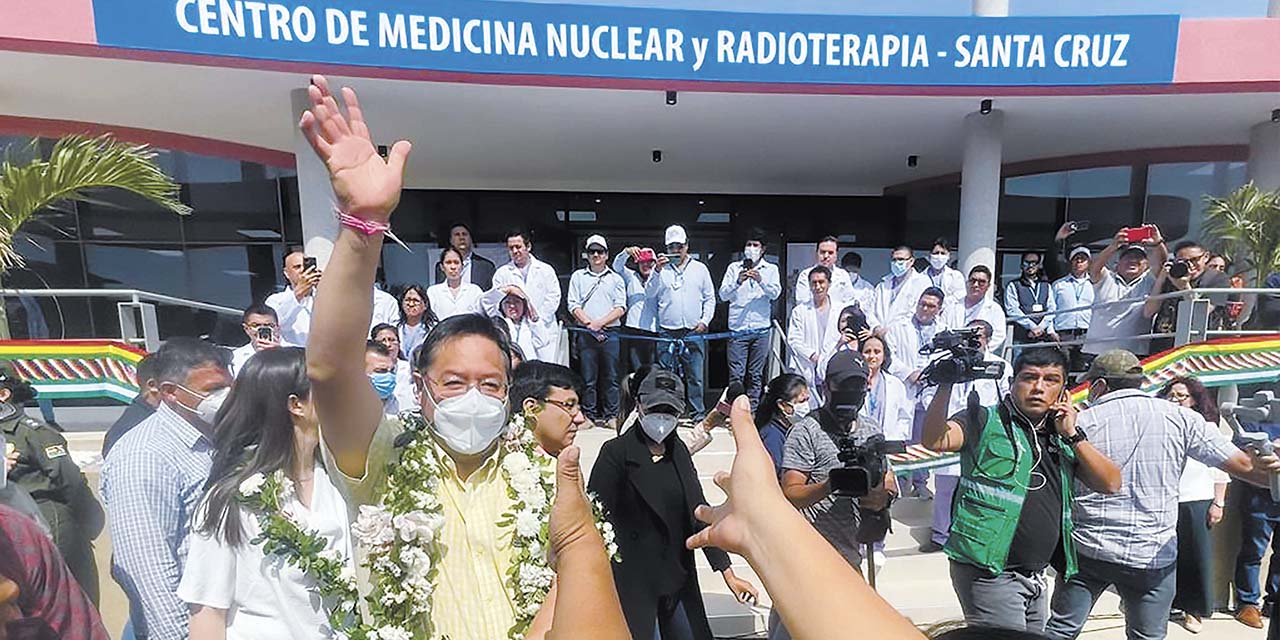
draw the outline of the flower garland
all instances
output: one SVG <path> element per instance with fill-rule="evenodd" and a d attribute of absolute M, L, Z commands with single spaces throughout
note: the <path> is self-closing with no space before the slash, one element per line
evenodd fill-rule
<path fill-rule="evenodd" d="M 408 411 L 399 416 L 406 430 L 397 440 L 398 458 L 388 463 L 387 483 L 378 505 L 362 505 L 351 532 L 356 543 L 367 552 L 361 565 L 370 573 L 371 591 L 363 598 L 369 613 L 363 620 L 358 609 L 360 599 L 351 565 L 337 550 L 326 550 L 326 540 L 314 532 L 304 531 L 282 507 L 293 488 L 281 470 L 266 476 L 257 473 L 240 484 L 240 502 L 256 513 L 262 532 L 250 544 L 261 544 L 265 555 L 281 557 L 305 573 L 313 581 L 316 591 L 332 603 L 327 617 L 336 637 L 352 640 L 415 640 L 428 637 L 432 595 L 443 548 L 438 535 L 445 522 L 438 495 L 444 470 L 421 415 Z M 512 527 L 515 555 L 507 582 L 515 602 L 516 621 L 508 635 L 514 640 L 523 638 L 545 600 L 555 574 L 548 564 L 550 511 L 555 495 L 555 460 L 538 450 L 532 417 L 515 415 L 504 437 L 501 468 L 514 504 L 499 525 Z M 600 504 L 592 497 L 593 514 L 611 559 L 620 563 L 614 532 Z"/>

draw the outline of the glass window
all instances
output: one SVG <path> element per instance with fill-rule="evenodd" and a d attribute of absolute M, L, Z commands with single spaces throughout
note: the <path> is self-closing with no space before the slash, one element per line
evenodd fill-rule
<path fill-rule="evenodd" d="M 1213 240 L 1203 236 L 1205 195 L 1222 196 L 1247 182 L 1245 162 L 1198 162 L 1151 165 L 1148 169 L 1146 202 L 1143 221 L 1158 224 L 1167 242 L 1189 239 L 1200 241 Z"/>
<path fill-rule="evenodd" d="M 282 238 L 282 223 L 279 211 L 279 190 L 276 182 L 268 179 L 231 183 L 205 183 L 191 184 L 186 187 L 187 201 L 193 208 L 193 214 L 181 218 L 185 239 L 189 241 L 210 242 L 280 242 Z"/>
<path fill-rule="evenodd" d="M 1133 224 L 1133 204 L 1130 196 L 1132 167 L 1122 166 L 1072 170 L 1006 178 L 1001 205 L 998 233 L 1004 246 L 1017 247 L 1043 247 L 1062 221 L 1088 221 L 1090 229 L 1073 238 L 1073 242 L 1087 243 L 1111 237 L 1121 226 Z"/>

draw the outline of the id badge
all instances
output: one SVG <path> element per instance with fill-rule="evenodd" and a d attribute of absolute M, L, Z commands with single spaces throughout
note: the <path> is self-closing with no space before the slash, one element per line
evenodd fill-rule
<path fill-rule="evenodd" d="M 1044 306 L 1040 304 L 1035 304 L 1032 308 L 1032 312 L 1038 313 L 1044 311 Z"/>

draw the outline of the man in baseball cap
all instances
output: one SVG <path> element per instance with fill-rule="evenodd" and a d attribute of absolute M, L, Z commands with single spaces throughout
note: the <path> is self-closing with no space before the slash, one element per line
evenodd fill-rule
<path fill-rule="evenodd" d="M 625 280 L 609 267 L 608 245 L 604 237 L 598 234 L 589 236 L 584 244 L 588 266 L 574 272 L 570 279 L 567 298 L 568 309 L 580 327 L 574 334 L 582 375 L 585 382 L 584 393 L 581 399 L 582 409 L 591 425 L 598 424 L 614 430 L 619 407 L 619 373 L 620 345 L 619 330 L 627 305 Z"/>
<path fill-rule="evenodd" d="M 705 342 L 697 337 L 706 332 L 715 312 L 716 302 L 716 290 L 707 266 L 690 255 L 687 236 L 684 227 L 673 225 L 666 229 L 664 237 L 666 252 L 657 261 L 654 274 L 646 288 L 649 304 L 655 304 L 659 335 L 669 340 L 658 345 L 658 364 L 669 371 L 678 372 L 685 385 L 685 394 L 695 423 L 701 421 L 706 415 L 704 397 L 704 376 Z"/>
<path fill-rule="evenodd" d="M 1053 282 L 1052 293 L 1058 314 L 1053 317 L 1053 325 L 1056 333 L 1063 341 L 1076 341 L 1084 338 L 1090 325 L 1091 311 L 1087 307 L 1092 306 L 1095 296 L 1095 290 L 1089 278 L 1089 268 L 1092 258 L 1091 249 L 1082 245 L 1077 245 L 1071 249 L 1068 255 L 1069 273 Z M 1068 346 L 1071 372 L 1081 372 L 1085 367 L 1085 361 L 1080 344 Z M 1080 309 L 1076 311 L 1067 311 L 1071 309 Z"/>

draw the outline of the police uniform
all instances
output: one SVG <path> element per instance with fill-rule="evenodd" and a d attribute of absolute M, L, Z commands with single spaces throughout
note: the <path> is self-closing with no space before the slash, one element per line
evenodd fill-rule
<path fill-rule="evenodd" d="M 21 407 L 8 403 L 0 403 L 0 429 L 5 437 L 7 453 L 15 450 L 19 453 L 16 465 L 8 474 L 8 480 L 24 489 L 35 500 L 48 524 L 54 541 L 71 571 L 93 603 L 98 604 L 99 580 L 91 542 L 102 531 L 105 520 L 103 509 L 91 492 L 84 475 L 69 454 L 66 439 L 51 426 L 27 416 Z"/>

